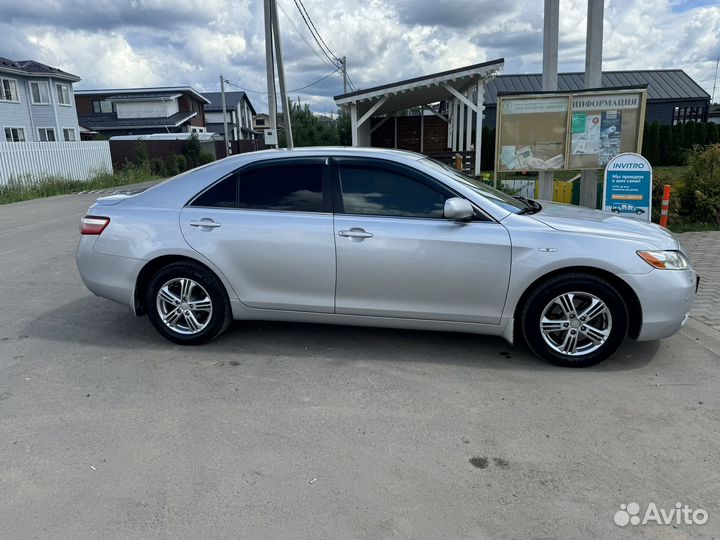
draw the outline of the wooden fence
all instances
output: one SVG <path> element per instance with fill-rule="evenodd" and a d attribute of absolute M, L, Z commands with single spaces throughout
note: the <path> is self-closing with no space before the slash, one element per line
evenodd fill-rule
<path fill-rule="evenodd" d="M 86 180 L 100 172 L 113 172 L 109 145 L 107 141 L 77 141 L 75 142 L 0 142 L 0 186 L 8 183 L 14 178 L 29 178 L 37 180 L 50 176 L 56 176 L 81 181 Z"/>

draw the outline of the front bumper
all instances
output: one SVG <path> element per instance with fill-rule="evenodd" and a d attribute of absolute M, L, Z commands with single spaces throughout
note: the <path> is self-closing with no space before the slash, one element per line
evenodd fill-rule
<path fill-rule="evenodd" d="M 633 289 L 637 295 L 641 305 L 643 319 L 638 339 L 640 341 L 655 340 L 668 337 L 678 332 L 681 327 L 687 323 L 690 311 L 696 296 L 698 281 L 698 276 L 692 268 L 684 270 L 659 270 L 655 269 L 645 275 L 632 274 L 620 275 Z"/>

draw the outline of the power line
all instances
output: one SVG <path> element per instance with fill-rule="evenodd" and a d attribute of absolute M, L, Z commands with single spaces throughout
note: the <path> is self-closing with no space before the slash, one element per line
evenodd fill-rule
<path fill-rule="evenodd" d="M 315 81 L 309 84 L 302 87 L 296 89 L 288 90 L 288 93 L 294 93 L 306 89 L 319 83 L 323 81 L 338 72 L 340 68 L 336 68 L 336 69 L 326 75 Z M 249 89 L 240 86 L 226 79 L 225 78 L 225 83 L 244 91 L 264 95 L 268 95 L 268 93 Z"/>
<path fill-rule="evenodd" d="M 338 67 L 340 60 L 332 52 L 329 48 L 326 50 L 327 45 L 323 46 L 324 42 L 320 36 L 313 31 L 314 25 L 311 20 L 309 22 L 309 16 L 305 10 L 304 12 L 304 5 L 301 9 L 301 1 L 299 4 L 299 0 L 294 0 L 296 7 L 300 13 L 304 22 L 318 46 L 328 60 L 333 66 Z"/>
<path fill-rule="evenodd" d="M 307 16 L 307 18 L 315 32 L 317 36 L 330 54 L 336 61 L 340 61 L 339 60 L 338 56 L 333 53 L 320 34 L 313 22 L 302 1 L 303 0 L 298 0 L 300 5 Z"/>
<path fill-rule="evenodd" d="M 287 21 L 288 21 L 293 28 L 295 32 L 307 45 L 310 50 L 315 54 L 317 58 L 326 63 L 329 63 L 325 56 L 321 56 L 314 46 L 310 43 L 304 35 L 295 24 L 291 17 L 287 13 L 278 1 L 278 7 Z M 335 67 L 334 64 L 330 64 L 332 68 Z"/>

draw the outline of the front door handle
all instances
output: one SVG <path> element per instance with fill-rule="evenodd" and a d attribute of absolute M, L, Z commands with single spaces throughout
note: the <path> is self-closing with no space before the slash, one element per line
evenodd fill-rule
<path fill-rule="evenodd" d="M 189 222 L 190 226 L 195 227 L 201 227 L 216 228 L 221 226 L 221 224 L 211 219 L 207 218 L 204 218 L 200 220 L 194 220 Z"/>
<path fill-rule="evenodd" d="M 338 232 L 338 235 L 344 237 L 363 239 L 373 237 L 373 234 L 368 232 L 361 228 L 355 228 L 355 227 L 348 230 L 342 230 Z"/>

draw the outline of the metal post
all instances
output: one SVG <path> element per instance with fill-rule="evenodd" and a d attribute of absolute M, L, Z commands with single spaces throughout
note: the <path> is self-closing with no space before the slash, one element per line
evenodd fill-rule
<path fill-rule="evenodd" d="M 481 172 L 482 133 L 482 125 L 484 105 L 484 83 L 482 78 L 478 80 L 477 87 L 477 95 L 476 104 L 477 108 L 476 125 L 475 129 L 476 133 L 475 140 L 475 165 L 474 170 L 475 176 L 480 176 Z"/>
<path fill-rule="evenodd" d="M 343 56 L 341 61 L 343 80 L 343 93 L 346 94 L 347 92 L 348 85 L 347 72 L 347 63 L 346 56 Z"/>
<path fill-rule="evenodd" d="M 266 53 L 266 71 L 268 94 L 268 105 L 269 113 L 270 127 L 277 135 L 277 101 L 275 89 L 274 63 L 272 29 L 272 24 L 270 0 L 264 0 L 265 43 Z"/>
<path fill-rule="evenodd" d="M 545 0 L 544 8 L 543 43 L 543 65 L 542 90 L 547 91 L 557 90 L 558 50 L 559 28 L 559 0 Z M 538 177 L 539 186 L 538 193 L 538 197 L 543 200 L 553 200 L 553 174 L 549 171 L 540 171 Z"/>
<path fill-rule="evenodd" d="M 420 122 L 420 153 L 424 153 L 424 112 L 425 108 L 424 105 L 421 109 Z"/>
<path fill-rule="evenodd" d="M 465 104 L 458 100 L 459 110 L 458 108 L 459 113 L 458 115 L 459 119 L 458 136 L 458 151 L 463 152 L 465 149 L 465 109 L 464 111 Z"/>
<path fill-rule="evenodd" d="M 602 53 L 603 31 L 604 0 L 588 0 L 585 75 L 584 82 L 586 88 L 598 88 L 602 86 Z M 580 189 L 580 205 L 596 209 L 597 201 L 597 170 L 589 170 L 581 172 Z"/>
<path fill-rule="evenodd" d="M 353 101 L 350 106 L 351 131 L 352 143 L 353 148 L 358 146 L 358 123 L 357 104 Z"/>
<path fill-rule="evenodd" d="M 272 32 L 274 40 L 275 50 L 275 55 L 277 63 L 278 79 L 282 103 L 282 107 L 285 125 L 286 145 L 288 149 L 293 149 L 293 143 L 292 128 L 290 114 L 290 106 L 286 92 L 284 66 L 282 54 L 281 39 L 279 28 L 276 0 L 269 0 L 271 9 Z"/>
<path fill-rule="evenodd" d="M 231 155 L 232 151 L 228 133 L 227 113 L 226 108 L 225 88 L 224 83 L 224 78 L 222 74 L 220 76 L 221 98 L 221 103 L 223 114 L 223 119 L 224 137 L 226 149 L 226 156 Z"/>

